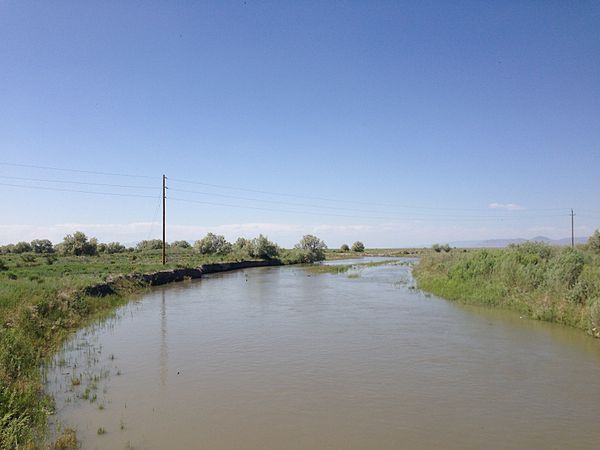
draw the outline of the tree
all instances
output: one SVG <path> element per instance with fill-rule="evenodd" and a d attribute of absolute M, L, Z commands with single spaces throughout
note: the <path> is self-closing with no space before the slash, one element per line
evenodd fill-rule
<path fill-rule="evenodd" d="M 13 253 L 23 253 L 32 251 L 32 248 L 30 244 L 26 242 L 22 241 L 14 245 L 13 249 Z"/>
<path fill-rule="evenodd" d="M 47 254 L 55 252 L 51 241 L 47 239 L 42 239 L 40 240 L 33 240 L 30 245 L 34 253 L 43 253 Z"/>
<path fill-rule="evenodd" d="M 355 252 L 364 252 L 365 248 L 364 244 L 360 241 L 357 241 L 352 244 L 352 251 Z"/>
<path fill-rule="evenodd" d="M 600 230 L 596 229 L 598 230 L 595 230 L 591 237 L 589 238 L 588 243 L 589 249 L 597 253 L 600 253 Z"/>
<path fill-rule="evenodd" d="M 221 255 L 229 253 L 232 249 L 232 245 L 226 240 L 224 236 L 220 235 L 216 235 L 209 232 L 205 237 L 199 240 L 194 243 L 194 248 L 202 254 L 217 254 Z"/>
<path fill-rule="evenodd" d="M 303 258 L 307 262 L 311 262 L 320 261 L 325 259 L 325 251 L 327 248 L 326 244 L 320 239 L 313 235 L 305 235 L 298 244 L 295 245 L 295 249 L 302 251 L 305 254 Z"/>
<path fill-rule="evenodd" d="M 252 240 L 249 246 L 248 251 L 249 256 L 256 258 L 267 260 L 274 259 L 279 256 L 279 249 L 277 245 L 269 240 L 269 239 L 261 234 L 258 237 Z"/>
<path fill-rule="evenodd" d="M 83 255 L 96 255 L 97 253 L 98 243 L 96 238 L 92 238 L 88 240 L 87 236 L 82 232 L 78 231 L 71 235 L 66 235 L 60 248 L 63 254 L 68 255 L 82 256 Z"/>
<path fill-rule="evenodd" d="M 344 245 L 341 245 L 340 249 L 342 252 L 346 252 L 350 251 L 350 247 L 346 244 L 342 244 Z"/>

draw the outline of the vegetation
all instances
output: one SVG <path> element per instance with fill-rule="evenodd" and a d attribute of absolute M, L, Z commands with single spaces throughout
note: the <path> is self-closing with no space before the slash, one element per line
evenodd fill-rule
<path fill-rule="evenodd" d="M 353 243 L 351 248 L 353 252 L 357 252 L 361 253 L 365 251 L 365 247 L 363 243 L 361 241 L 357 241 Z"/>
<path fill-rule="evenodd" d="M 448 243 L 443 245 L 436 243 L 437 244 L 433 244 L 432 249 L 437 253 L 439 253 L 443 251 L 446 252 L 446 253 L 451 251 L 451 248 Z"/>
<path fill-rule="evenodd" d="M 556 322 L 582 329 L 596 337 L 600 337 L 600 252 L 596 250 L 595 244 L 598 234 L 594 233 L 587 246 L 581 246 L 576 249 L 552 247 L 542 243 L 530 242 L 519 245 L 513 245 L 505 249 L 480 249 L 467 252 L 433 253 L 424 256 L 413 272 L 421 288 L 448 299 L 469 303 L 503 307 L 517 311 L 524 316 L 547 321 Z"/>
<path fill-rule="evenodd" d="M 216 235 L 210 232 L 203 238 L 195 242 L 194 247 L 200 254 L 207 255 L 223 255 L 229 253 L 232 249 L 232 244 L 227 241 L 224 236 L 220 235 Z"/>
<path fill-rule="evenodd" d="M 92 238 L 88 240 L 87 236 L 82 232 L 77 231 L 72 235 L 65 236 L 63 242 L 57 246 L 60 250 L 60 253 L 64 255 L 70 255 L 79 256 L 86 255 L 90 256 L 98 254 L 98 243 L 96 238 Z"/>
<path fill-rule="evenodd" d="M 343 252 L 348 252 L 350 251 L 350 247 L 346 244 L 342 244 L 340 248 L 340 251 Z"/>
<path fill-rule="evenodd" d="M 309 263 L 325 260 L 325 250 L 328 248 L 322 240 L 313 235 L 305 235 L 298 244 L 295 245 L 295 255 L 297 259 L 297 262 Z"/>
<path fill-rule="evenodd" d="M 256 238 L 252 240 L 249 244 L 244 247 L 248 253 L 249 257 L 268 260 L 275 259 L 280 256 L 280 251 L 277 245 L 270 241 L 264 236 L 262 234 Z"/>

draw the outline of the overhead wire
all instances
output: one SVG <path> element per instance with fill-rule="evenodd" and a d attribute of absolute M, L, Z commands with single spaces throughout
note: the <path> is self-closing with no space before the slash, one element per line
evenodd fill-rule
<path fill-rule="evenodd" d="M 0 186 L 16 187 L 21 188 L 32 189 L 45 190 L 67 192 L 79 193 L 90 194 L 107 195 L 114 196 L 131 197 L 146 198 L 156 198 L 156 196 L 139 194 L 132 194 L 122 193 L 108 192 L 88 191 L 71 189 L 42 186 L 20 185 L 0 182 Z"/>
<path fill-rule="evenodd" d="M 0 165 L 5 166 L 28 168 L 59 171 L 78 173 L 94 174 L 99 175 L 111 176 L 130 177 L 137 178 L 156 179 L 156 177 L 154 176 L 135 174 L 119 173 L 99 171 L 85 170 L 80 169 L 64 168 L 50 166 L 36 165 L 15 163 L 1 162 L 0 161 Z"/>
<path fill-rule="evenodd" d="M 352 208 L 348 208 L 314 204 L 289 202 L 236 196 L 232 195 L 206 192 L 181 189 L 170 188 L 170 192 L 177 192 L 188 193 L 232 199 L 250 201 L 254 201 L 262 203 L 279 204 L 283 205 L 307 207 L 315 209 L 320 209 L 342 211 L 352 211 L 364 213 L 372 213 L 379 214 L 386 213 L 378 210 L 369 210 Z M 434 217 L 445 217 L 468 218 L 495 218 L 508 217 L 510 216 L 488 215 L 470 215 L 448 214 L 435 214 L 426 212 L 412 213 L 407 211 L 394 213 L 397 215 L 400 214 L 417 214 L 421 216 Z M 502 213 L 499 211 L 494 211 L 494 213 Z"/>
<path fill-rule="evenodd" d="M 156 189 L 158 188 L 155 186 L 126 185 L 118 184 L 88 182 L 66 180 L 59 180 L 45 179 L 35 178 L 19 177 L 2 175 L 1 177 L 5 179 L 10 179 L 24 181 L 44 182 L 64 184 L 71 184 L 88 185 L 110 187 L 124 188 L 145 189 Z"/>
<path fill-rule="evenodd" d="M 434 207 L 390 203 L 386 203 L 367 201 L 349 200 L 345 199 L 303 195 L 288 193 L 253 189 L 219 184 L 215 184 L 196 181 L 177 178 L 170 178 L 171 182 L 176 182 L 199 185 L 217 188 L 257 193 L 275 196 L 325 201 L 330 202 L 385 206 L 386 207 L 396 207 L 410 209 L 439 210 L 444 211 L 477 211 L 482 212 L 483 208 L 456 208 Z M 538 209 L 525 209 L 521 211 L 557 211 L 568 210 L 568 208 L 542 208 Z"/>
<path fill-rule="evenodd" d="M 397 216 L 367 216 L 311 211 L 305 211 L 269 208 L 252 206 L 213 202 L 190 199 L 172 197 L 168 197 L 169 200 L 223 207 L 247 209 L 265 211 L 284 213 L 289 213 L 303 215 L 311 215 L 341 217 L 352 218 L 371 219 L 388 220 L 401 219 Z M 507 220 L 524 219 L 515 217 L 482 217 L 475 218 L 466 218 L 467 221 L 478 220 Z M 426 220 L 433 217 L 416 214 L 409 217 L 403 217 L 402 220 Z M 568 215 L 562 214 L 548 215 L 546 217 L 565 217 Z M 448 216 L 439 216 L 438 218 L 447 220 Z M 458 217 L 450 217 L 450 219 L 457 219 L 466 220 Z"/>

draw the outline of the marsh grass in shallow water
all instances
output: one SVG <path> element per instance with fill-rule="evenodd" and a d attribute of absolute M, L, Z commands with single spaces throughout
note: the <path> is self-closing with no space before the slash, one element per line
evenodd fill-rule
<path fill-rule="evenodd" d="M 322 274 L 324 273 L 337 274 L 345 273 L 351 270 L 359 270 L 370 267 L 374 267 L 386 265 L 404 265 L 408 263 L 404 261 L 386 260 L 384 261 L 372 261 L 363 263 L 347 264 L 330 264 L 332 265 L 320 264 L 308 265 L 301 267 L 306 271 L 311 273 Z M 355 276 L 351 276 L 355 274 L 350 274 L 349 278 L 357 278 L 358 274 Z"/>

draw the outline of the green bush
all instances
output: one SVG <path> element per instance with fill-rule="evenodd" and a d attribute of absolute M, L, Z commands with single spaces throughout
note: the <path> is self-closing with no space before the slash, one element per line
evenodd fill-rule
<path fill-rule="evenodd" d="M 295 245 L 295 249 L 299 250 L 298 255 L 303 259 L 308 259 L 301 262 L 312 262 L 321 261 L 325 259 L 325 251 L 327 247 L 323 241 L 317 237 L 313 235 L 305 235 L 298 244 Z"/>
<path fill-rule="evenodd" d="M 87 236 L 82 232 L 78 231 L 71 235 L 66 235 L 60 247 L 61 252 L 65 255 L 84 256 L 92 256 L 97 254 L 98 243 L 96 238 L 92 238 L 88 240 Z"/>
<path fill-rule="evenodd" d="M 38 239 L 31 241 L 30 245 L 34 253 L 46 254 L 53 253 L 54 251 L 53 245 L 51 241 L 47 239 Z"/>
<path fill-rule="evenodd" d="M 584 259 L 583 255 L 580 251 L 570 248 L 565 248 L 560 251 L 558 255 L 550 260 L 546 274 L 546 281 L 548 286 L 558 286 L 557 290 L 563 287 L 572 288 L 577 281 L 584 267 Z"/>
<path fill-rule="evenodd" d="M 589 249 L 596 253 L 600 253 L 600 230 L 596 229 L 588 241 L 588 245 Z"/>
<path fill-rule="evenodd" d="M 145 251 L 158 250 L 162 249 L 163 245 L 163 244 L 162 240 L 158 239 L 154 239 L 152 240 L 145 240 L 141 241 L 136 245 L 135 249 L 138 251 Z"/>
<path fill-rule="evenodd" d="M 191 246 L 189 242 L 184 240 L 177 240 L 179 241 L 175 241 L 172 243 L 170 245 L 171 248 L 176 248 L 187 249 L 191 248 Z"/>
<path fill-rule="evenodd" d="M 118 242 L 111 242 L 106 244 L 105 245 L 104 252 L 108 254 L 113 254 L 122 253 L 126 251 L 126 247 Z"/>
<path fill-rule="evenodd" d="M 12 252 L 17 254 L 22 253 L 29 252 L 33 251 L 31 245 L 27 242 L 21 241 L 14 245 Z"/>
<path fill-rule="evenodd" d="M 262 259 L 267 260 L 276 259 L 279 255 L 279 249 L 277 245 L 270 241 L 264 236 L 261 233 L 257 238 L 253 239 L 250 245 L 244 247 L 248 249 L 248 253 L 250 257 Z"/>
<path fill-rule="evenodd" d="M 365 247 L 363 243 L 361 241 L 357 241 L 353 243 L 351 248 L 353 252 L 357 252 L 361 253 L 365 251 Z"/>
<path fill-rule="evenodd" d="M 348 252 L 350 251 L 350 247 L 346 244 L 342 244 L 340 248 L 341 251 L 344 252 Z"/>
<path fill-rule="evenodd" d="M 224 236 L 220 235 L 216 235 L 210 232 L 203 238 L 195 242 L 194 247 L 200 254 L 209 255 L 223 255 L 229 253 L 232 249 L 232 245 L 226 240 Z"/>

